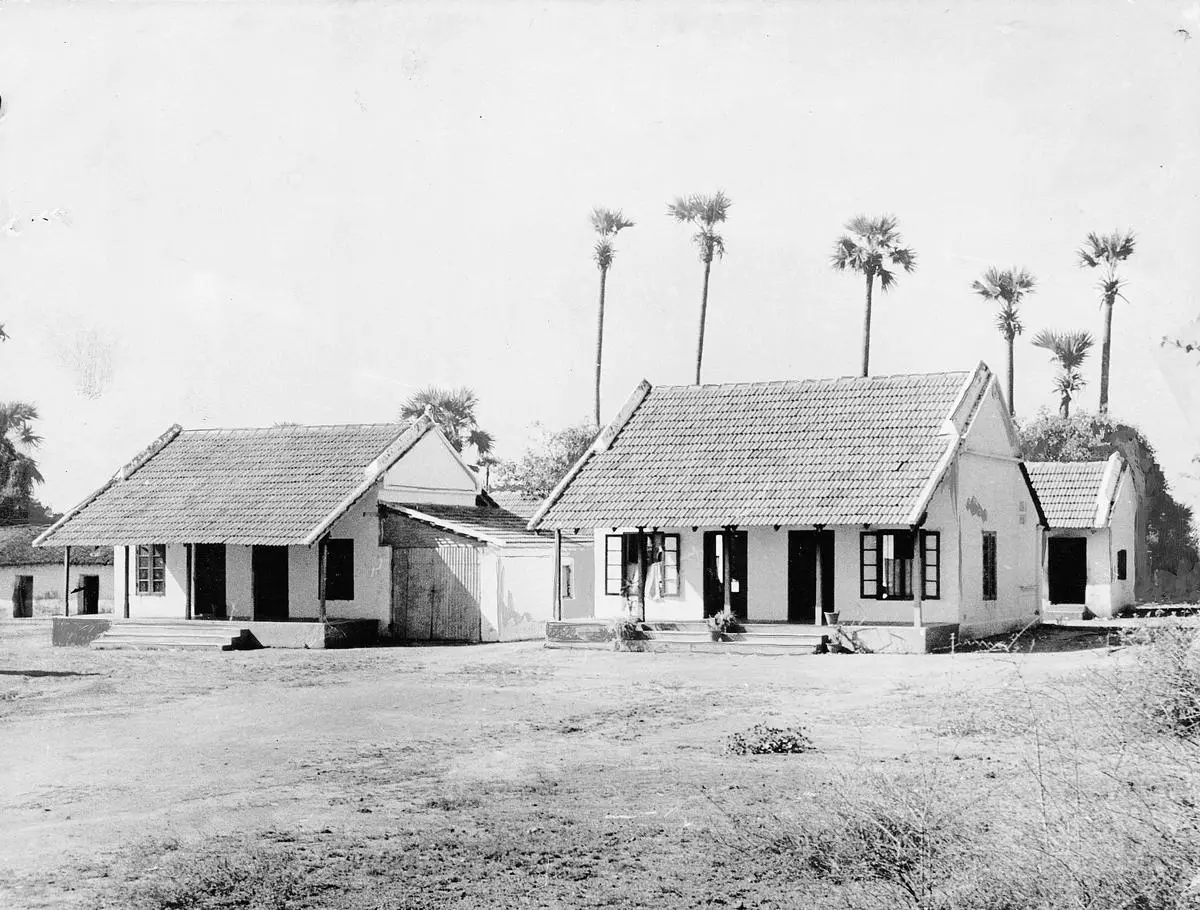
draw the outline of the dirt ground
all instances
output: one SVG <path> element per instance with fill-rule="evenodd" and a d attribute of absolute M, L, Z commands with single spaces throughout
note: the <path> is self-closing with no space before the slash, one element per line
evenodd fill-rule
<path fill-rule="evenodd" d="M 0 628 L 0 908 L 189 906 L 139 892 L 156 872 L 215 862 L 263 844 L 309 872 L 292 906 L 371 908 L 442 906 L 793 906 L 802 899 L 758 844 L 781 814 L 857 770 L 915 759 L 944 764 L 957 779 L 1006 786 L 1025 771 L 1021 742 L 995 720 L 977 718 L 978 693 L 1029 692 L 1113 665 L 1124 657 L 1095 635 L 1068 630 L 1051 633 L 1029 654 L 768 657 L 543 650 L 537 643 L 338 651 L 132 652 L 49 647 L 48 625 Z M 759 723 L 804 726 L 818 749 L 803 755 L 735 756 L 724 748 L 729 735 Z"/>

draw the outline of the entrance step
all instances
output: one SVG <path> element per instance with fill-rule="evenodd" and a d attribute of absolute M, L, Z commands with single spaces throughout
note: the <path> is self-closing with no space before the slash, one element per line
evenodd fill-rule
<path fill-rule="evenodd" d="M 233 624 L 179 621 L 122 620 L 113 622 L 112 626 L 92 642 L 92 647 L 99 650 L 136 649 L 222 650 L 232 650 L 252 647 L 252 640 L 248 630 Z"/>

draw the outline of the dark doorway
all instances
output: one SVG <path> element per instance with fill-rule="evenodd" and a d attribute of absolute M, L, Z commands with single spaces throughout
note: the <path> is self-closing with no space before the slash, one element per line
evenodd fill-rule
<path fill-rule="evenodd" d="M 703 584 L 704 616 L 711 616 L 722 612 L 724 608 L 723 557 L 723 537 L 726 532 L 708 531 L 703 534 Z M 747 557 L 748 545 L 747 532 L 734 530 L 731 534 L 730 547 L 730 577 L 731 581 L 730 606 L 733 613 L 743 619 L 747 618 Z"/>
<path fill-rule="evenodd" d="M 77 590 L 77 613 L 83 615 L 97 614 L 99 610 L 99 575 L 80 574 Z"/>
<path fill-rule="evenodd" d="M 33 585 L 34 579 L 32 575 L 15 575 L 12 597 L 13 618 L 31 618 L 33 614 Z"/>
<path fill-rule="evenodd" d="M 286 620 L 288 616 L 288 550 L 286 546 L 275 546 L 255 545 L 252 549 L 252 586 L 255 620 Z"/>
<path fill-rule="evenodd" d="M 1050 604 L 1084 604 L 1086 599 L 1087 569 L 1087 538 L 1049 538 L 1048 543 L 1048 564 L 1047 569 Z"/>
<path fill-rule="evenodd" d="M 194 548 L 194 615 L 200 618 L 227 619 L 226 600 L 226 549 L 224 544 L 197 544 Z M 284 582 L 286 590 L 286 575 Z"/>
<path fill-rule="evenodd" d="M 831 611 L 836 609 L 834 602 L 834 533 L 830 531 L 789 531 L 788 536 L 788 622 L 822 625 L 824 617 L 818 612 L 816 592 L 817 546 L 819 540 L 822 582 L 822 611 Z"/>

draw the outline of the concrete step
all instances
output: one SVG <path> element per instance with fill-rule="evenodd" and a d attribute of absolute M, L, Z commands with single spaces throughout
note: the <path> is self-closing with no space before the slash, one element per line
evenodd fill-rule
<path fill-rule="evenodd" d="M 667 641 L 659 639 L 648 639 L 625 644 L 637 647 L 631 649 L 655 652 L 716 653 L 758 655 L 789 655 L 794 656 L 811 655 L 819 649 L 821 643 L 765 643 L 753 641 L 688 642 L 684 641 Z"/>
<path fill-rule="evenodd" d="M 226 650 L 233 650 L 247 646 L 247 630 L 235 625 L 209 625 L 186 622 L 121 621 L 113 624 L 108 630 L 93 641 L 91 647 L 101 650 L 133 649 Z"/>
<path fill-rule="evenodd" d="M 139 639 L 135 640 L 107 639 L 102 636 L 93 642 L 91 648 L 99 650 L 200 650 L 205 651 L 222 650 L 220 651 L 236 649 L 230 640 L 223 643 L 206 641 L 183 641 L 175 639 Z"/>
<path fill-rule="evenodd" d="M 111 633 L 132 636 L 175 636 L 193 638 L 225 638 L 234 637 L 241 634 L 242 629 L 237 627 L 218 629 L 162 628 L 144 627 L 129 627 L 115 624 L 110 627 Z"/>

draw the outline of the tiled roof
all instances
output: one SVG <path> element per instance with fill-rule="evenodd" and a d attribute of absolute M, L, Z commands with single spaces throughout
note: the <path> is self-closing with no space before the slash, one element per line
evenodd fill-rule
<path fill-rule="evenodd" d="M 1093 528 L 1096 522 L 1098 502 L 1102 494 L 1102 487 L 1108 461 L 1090 461 L 1086 462 L 1026 462 L 1026 468 L 1051 528 Z"/>
<path fill-rule="evenodd" d="M 52 528 L 38 544 L 226 543 L 235 544 L 307 544 L 373 483 L 383 470 L 433 426 L 425 417 L 406 427 L 395 423 L 334 426 L 287 426 L 264 429 L 170 431 L 89 499 Z"/>
<path fill-rule="evenodd" d="M 32 547 L 32 540 L 47 529 L 48 525 L 19 525 L 0 528 L 0 566 L 24 566 L 62 563 L 64 558 L 63 549 L 55 547 Z M 72 549 L 71 564 L 88 565 L 111 565 L 113 561 L 113 551 L 111 547 L 84 547 Z"/>
<path fill-rule="evenodd" d="M 973 374 L 963 372 L 745 384 L 653 387 L 605 451 L 594 451 L 536 522 L 537 527 L 792 525 L 877 523 L 898 525 L 909 520 L 953 437 L 941 435 L 969 380 L 987 379 L 983 365 Z"/>
<path fill-rule="evenodd" d="M 436 528 L 484 542 L 501 546 L 526 545 L 544 547 L 552 545 L 552 537 L 547 534 L 538 534 L 527 529 L 528 519 L 506 509 L 486 506 L 464 506 L 421 504 L 385 503 L 380 506 L 386 512 L 394 512 Z M 386 526 L 383 539 L 387 542 Z"/>
<path fill-rule="evenodd" d="M 489 490 L 488 494 L 500 507 L 518 515 L 527 521 L 534 515 L 542 501 L 537 497 L 518 491 L 497 491 Z"/>

